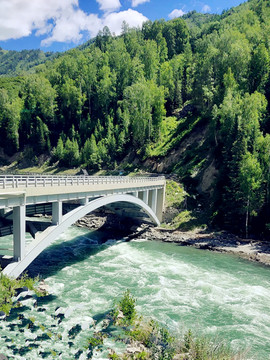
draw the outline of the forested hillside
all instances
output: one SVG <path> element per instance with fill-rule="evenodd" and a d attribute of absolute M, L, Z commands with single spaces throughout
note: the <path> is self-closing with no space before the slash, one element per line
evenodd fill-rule
<path fill-rule="evenodd" d="M 52 162 L 58 162 L 59 166 L 73 167 L 80 165 L 89 169 L 112 168 L 120 164 L 126 166 L 127 155 L 132 153 L 142 163 L 147 159 L 157 162 L 164 161 L 174 153 L 179 154 L 163 171 L 174 172 L 187 184 L 192 184 L 198 188 L 200 176 L 210 169 L 215 173 L 208 191 L 211 201 L 212 222 L 243 233 L 249 229 L 266 234 L 270 225 L 269 183 L 270 179 L 270 130 L 269 109 L 270 91 L 269 64 L 270 0 L 251 0 L 220 15 L 204 15 L 194 12 L 170 21 L 147 21 L 141 30 L 131 29 L 124 23 L 121 37 L 113 37 L 107 27 L 86 47 L 71 50 L 53 60 L 35 67 L 35 73 L 12 78 L 0 77 L 0 110 L 1 144 L 6 154 L 11 155 L 19 151 L 32 160 L 44 153 L 50 154 Z"/>
<path fill-rule="evenodd" d="M 13 51 L 3 50 L 0 46 L 0 75 L 17 75 L 25 71 L 29 71 L 33 67 L 48 60 L 49 59 L 54 59 L 58 54 L 50 52 L 45 53 L 40 50 L 33 50 Z"/>

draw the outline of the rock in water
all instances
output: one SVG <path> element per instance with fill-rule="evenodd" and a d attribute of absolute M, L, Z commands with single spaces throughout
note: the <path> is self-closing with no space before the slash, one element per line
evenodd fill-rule
<path fill-rule="evenodd" d="M 3 319 L 7 318 L 6 317 L 6 315 L 4 311 L 0 311 L 0 320 Z M 1 358 L 0 357 L 0 359 L 1 359 Z"/>
<path fill-rule="evenodd" d="M 27 292 L 29 289 L 25 286 L 23 286 L 23 287 L 15 289 L 16 295 L 16 296 L 23 292 Z"/>

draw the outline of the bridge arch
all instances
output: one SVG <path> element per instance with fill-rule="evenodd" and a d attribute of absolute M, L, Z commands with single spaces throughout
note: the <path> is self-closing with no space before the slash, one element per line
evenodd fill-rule
<path fill-rule="evenodd" d="M 153 210 L 143 201 L 135 196 L 125 194 L 117 195 L 104 196 L 91 201 L 84 205 L 78 207 L 64 215 L 60 224 L 50 226 L 33 240 L 30 245 L 26 249 L 26 254 L 20 261 L 11 263 L 4 268 L 3 273 L 16 278 L 30 265 L 32 261 L 56 239 L 62 233 L 70 226 L 85 215 L 94 211 L 97 209 L 107 205 L 119 202 L 125 202 L 137 205 L 150 217 L 154 224 L 159 225 L 159 221 Z"/>

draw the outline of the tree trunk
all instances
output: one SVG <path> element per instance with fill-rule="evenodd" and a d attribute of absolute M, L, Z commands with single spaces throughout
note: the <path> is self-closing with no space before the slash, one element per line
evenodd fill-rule
<path fill-rule="evenodd" d="M 246 214 L 245 229 L 245 234 L 247 240 L 248 237 L 248 226 L 249 210 L 249 197 L 248 195 L 247 206 Z"/>

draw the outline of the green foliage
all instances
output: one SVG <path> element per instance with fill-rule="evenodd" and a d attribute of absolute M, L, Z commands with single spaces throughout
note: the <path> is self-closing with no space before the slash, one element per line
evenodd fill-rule
<path fill-rule="evenodd" d="M 116 360 L 121 360 L 121 357 L 115 353 L 107 355 L 109 356 L 109 359 Z"/>
<path fill-rule="evenodd" d="M 190 210 L 183 210 L 176 216 L 172 219 L 171 223 L 171 227 L 183 230 L 189 230 L 196 226 L 197 225 L 193 226 L 192 227 L 191 222 L 196 219 Z M 200 224 L 199 224 L 200 226 L 202 225 Z"/>
<path fill-rule="evenodd" d="M 256 216 L 261 216 L 265 224 L 270 223 L 269 212 L 265 210 L 270 204 L 269 158 L 267 142 L 270 129 L 269 113 L 270 87 L 269 73 L 270 69 L 269 50 L 270 13 L 267 1 L 250 0 L 233 9 L 218 15 L 190 12 L 182 17 L 168 21 L 160 20 L 144 22 L 142 30 L 130 28 L 124 23 L 122 33 L 119 37 L 112 36 L 107 26 L 97 35 L 96 39 L 84 45 L 61 54 L 54 55 L 36 51 L 11 52 L 0 49 L 0 74 L 9 74 L 0 78 L 0 129 L 2 136 L 1 146 L 7 155 L 11 156 L 18 151 L 31 154 L 31 158 L 46 153 L 60 166 L 71 167 L 83 166 L 94 171 L 103 167 L 112 168 L 131 153 L 143 160 L 152 156 L 162 162 L 164 156 L 171 156 L 174 151 L 179 151 L 167 171 L 176 172 L 189 187 L 196 187 L 211 158 L 219 174 L 213 183 L 212 210 L 219 225 L 232 227 L 242 233 L 246 231 L 246 219 L 250 219 L 248 227 L 254 227 Z M 247 205 L 246 184 L 252 183 L 244 170 L 249 155 L 261 170 L 260 185 L 253 202 L 259 206 Z M 203 130 L 204 140 L 197 141 L 198 133 Z M 240 230 L 235 220 L 242 224 Z"/>
<path fill-rule="evenodd" d="M 183 340 L 180 340 L 171 335 L 167 328 L 161 326 L 156 322 L 152 320 L 148 322 L 141 321 L 137 323 L 134 329 L 129 332 L 129 336 L 134 340 L 142 344 L 146 347 L 150 354 L 149 359 L 172 359 L 176 356 L 181 354 L 181 359 L 198 360 L 231 360 L 233 357 L 231 350 L 221 342 L 213 342 L 209 339 L 202 336 L 195 337 L 190 330 L 185 334 Z M 147 357 L 147 353 L 143 355 Z"/>
<path fill-rule="evenodd" d="M 14 307 L 18 306 L 18 304 L 12 300 L 16 292 L 16 289 L 25 286 L 30 290 L 34 290 L 38 295 L 40 295 L 36 289 L 35 285 L 38 280 L 37 278 L 33 279 L 30 278 L 25 274 L 18 279 L 13 279 L 8 277 L 1 272 L 0 273 L 0 311 L 4 312 L 8 315 L 11 309 Z"/>
<path fill-rule="evenodd" d="M 99 333 L 95 333 L 94 336 L 91 337 L 87 339 L 88 345 L 91 349 L 92 349 L 99 346 L 103 345 L 104 339 L 104 335 L 102 333 L 98 332 Z"/>
<path fill-rule="evenodd" d="M 114 323 L 117 324 L 128 326 L 132 325 L 135 321 L 137 317 L 137 314 L 135 306 L 136 306 L 136 300 L 132 295 L 129 290 L 126 290 L 123 295 L 121 299 L 117 302 L 115 306 L 112 310 L 110 314 L 112 318 Z"/>
<path fill-rule="evenodd" d="M 186 191 L 183 188 L 180 184 L 175 181 L 171 180 L 167 180 L 166 183 L 166 198 L 165 196 L 166 202 L 166 207 L 173 207 L 181 209 L 183 206 L 183 204 L 187 195 Z"/>
<path fill-rule="evenodd" d="M 120 300 L 118 304 L 118 307 L 119 309 L 122 313 L 124 317 L 124 319 L 123 319 L 126 324 L 131 324 L 135 321 L 137 314 L 135 306 L 136 304 L 136 300 L 132 295 L 129 290 L 126 290 L 126 291 L 123 296 Z"/>
<path fill-rule="evenodd" d="M 11 51 L 0 49 L 0 75 L 17 75 L 47 61 L 47 60 L 55 58 L 58 55 L 50 52 L 45 53 L 40 50 L 23 50 L 19 52 L 17 51 Z"/>
<path fill-rule="evenodd" d="M 123 109 L 128 113 L 131 120 L 131 126 L 133 137 L 133 144 L 142 148 L 153 139 L 159 139 L 160 126 L 165 115 L 164 98 L 164 91 L 163 87 L 159 87 L 152 81 L 142 81 L 134 84 L 126 88 L 124 94 Z"/>
<path fill-rule="evenodd" d="M 239 170 L 240 171 L 239 178 L 241 199 L 243 202 L 243 209 L 246 215 L 245 230 L 245 234 L 248 238 L 248 233 L 249 215 L 256 216 L 258 210 L 262 206 L 263 202 L 263 194 L 261 190 L 262 186 L 262 170 L 260 164 L 255 156 L 247 152 L 240 163 Z"/>
<path fill-rule="evenodd" d="M 234 359 L 230 349 L 221 342 L 215 343 L 217 342 L 211 342 L 211 340 L 204 337 L 195 337 L 192 333 L 190 329 L 184 336 L 183 342 L 180 347 L 179 351 L 185 354 L 188 354 L 188 359 L 193 360 L 230 360 Z M 186 357 L 183 358 L 186 359 Z"/>

